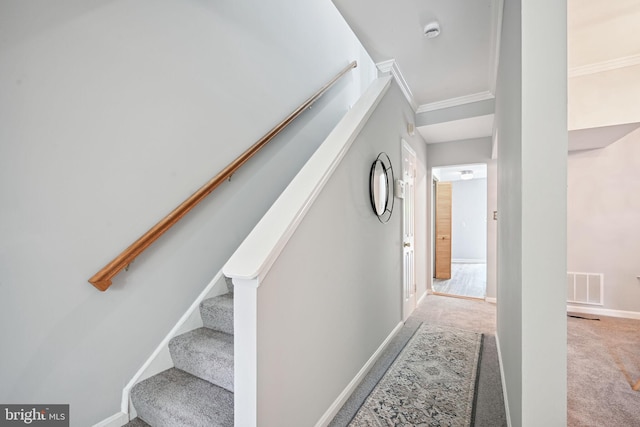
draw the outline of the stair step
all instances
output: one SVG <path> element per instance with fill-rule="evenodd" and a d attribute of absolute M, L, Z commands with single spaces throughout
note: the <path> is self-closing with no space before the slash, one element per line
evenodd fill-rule
<path fill-rule="evenodd" d="M 233 293 L 234 289 L 234 286 L 231 278 L 225 276 L 225 280 L 227 285 L 227 288 L 229 292 Z"/>
<path fill-rule="evenodd" d="M 205 327 L 230 334 L 233 334 L 233 293 L 229 293 L 204 300 L 200 305 L 200 313 Z"/>
<path fill-rule="evenodd" d="M 214 384 L 233 392 L 234 366 L 234 345 L 233 336 L 226 333 L 205 328 L 199 328 L 175 337 L 169 342 L 169 348 L 175 367 Z"/>
<path fill-rule="evenodd" d="M 209 427 L 220 427 L 233 426 L 234 420 L 233 408 L 234 402 L 233 393 L 187 373 L 175 368 L 171 368 L 145 380 L 135 385 L 131 391 L 131 398 L 139 418 L 154 427 L 196 426 Z"/>

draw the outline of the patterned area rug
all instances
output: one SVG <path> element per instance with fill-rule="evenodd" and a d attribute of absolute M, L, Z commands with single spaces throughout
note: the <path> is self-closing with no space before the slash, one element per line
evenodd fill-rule
<path fill-rule="evenodd" d="M 440 426 L 470 426 L 472 422 L 477 372 L 482 342 L 482 334 L 439 326 L 422 324 L 365 401 L 349 425 L 350 427 L 409 426 L 435 427 Z"/>

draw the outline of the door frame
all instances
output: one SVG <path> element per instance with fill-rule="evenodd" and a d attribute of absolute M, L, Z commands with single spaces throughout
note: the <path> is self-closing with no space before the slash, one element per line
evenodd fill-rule
<path fill-rule="evenodd" d="M 417 175 L 417 155 L 415 151 L 408 142 L 402 139 L 401 150 L 401 171 L 402 181 L 405 182 L 405 176 L 407 161 L 405 161 L 405 154 L 411 157 L 410 165 L 411 163 L 411 185 L 404 185 L 404 196 L 402 200 L 402 225 L 401 229 L 402 253 L 402 279 L 401 283 L 402 317 L 405 322 L 415 309 L 417 304 L 417 288 L 416 273 L 415 250 L 415 235 L 416 201 L 415 182 Z M 409 238 L 405 233 L 407 220 L 412 223 L 409 232 Z M 411 199 L 411 206 L 407 206 L 407 192 L 412 191 Z M 407 212 L 408 208 L 412 212 Z M 407 280 L 412 283 L 407 284 Z"/>

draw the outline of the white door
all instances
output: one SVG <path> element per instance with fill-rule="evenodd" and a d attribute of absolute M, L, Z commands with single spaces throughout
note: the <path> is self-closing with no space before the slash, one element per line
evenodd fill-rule
<path fill-rule="evenodd" d="M 403 320 L 406 320 L 416 307 L 416 292 L 414 239 L 415 221 L 415 188 L 416 166 L 416 154 L 406 141 L 402 140 L 402 180 L 404 181 L 405 189 L 403 204 Z"/>

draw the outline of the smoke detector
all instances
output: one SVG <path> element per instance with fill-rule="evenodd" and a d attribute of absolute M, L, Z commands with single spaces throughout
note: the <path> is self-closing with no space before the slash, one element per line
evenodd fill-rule
<path fill-rule="evenodd" d="M 435 22 L 428 23 L 424 28 L 424 36 L 427 38 L 434 38 L 440 35 L 440 27 L 438 21 L 433 21 Z"/>

